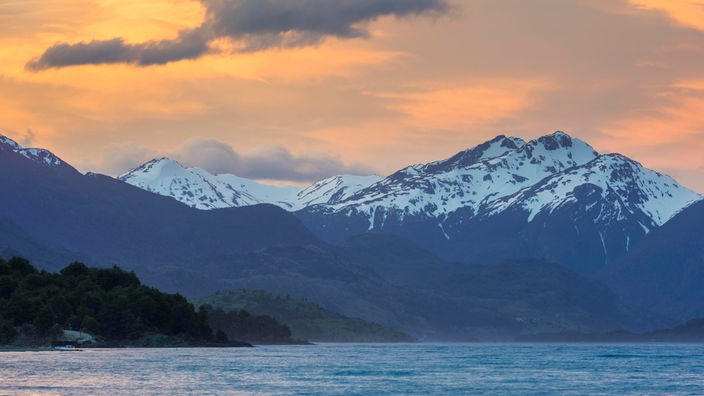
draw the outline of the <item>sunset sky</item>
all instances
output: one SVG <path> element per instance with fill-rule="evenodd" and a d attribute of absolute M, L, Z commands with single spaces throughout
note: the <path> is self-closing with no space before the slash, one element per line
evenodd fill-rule
<path fill-rule="evenodd" d="M 339 173 L 385 175 L 406 165 L 441 159 L 503 133 L 530 139 L 561 129 L 592 144 L 598 152 L 620 152 L 658 171 L 668 173 L 695 190 L 704 193 L 704 0 L 101 0 L 0 0 L 0 130 L 27 146 L 47 148 L 81 170 L 117 175 L 154 157 L 165 156 L 218 173 L 227 172 L 256 179 L 302 184 Z"/>

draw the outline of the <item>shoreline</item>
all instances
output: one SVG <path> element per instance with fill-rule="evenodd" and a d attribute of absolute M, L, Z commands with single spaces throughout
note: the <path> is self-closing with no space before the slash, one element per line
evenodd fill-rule
<path fill-rule="evenodd" d="M 477 345 L 543 345 L 547 344 L 562 345 L 647 345 L 670 344 L 704 344 L 704 340 L 697 341 L 691 340 L 686 341 L 680 340 L 647 340 L 597 341 L 593 340 L 588 341 L 562 340 L 560 341 L 439 341 L 396 343 L 347 343 L 327 342 L 303 344 L 270 344 L 226 345 L 181 345 L 147 346 L 131 345 L 111 346 L 102 345 L 96 346 L 82 346 L 72 350 L 62 350 L 47 346 L 0 346 L 0 353 L 17 352 L 66 352 L 91 350 L 118 349 L 195 349 L 199 348 L 216 349 L 251 348 L 277 346 L 322 346 L 339 345 L 343 346 L 356 345 Z"/>

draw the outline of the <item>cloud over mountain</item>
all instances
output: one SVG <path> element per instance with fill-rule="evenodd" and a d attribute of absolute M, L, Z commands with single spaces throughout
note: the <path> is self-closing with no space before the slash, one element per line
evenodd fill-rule
<path fill-rule="evenodd" d="M 285 147 L 280 145 L 268 146 L 245 152 L 236 151 L 232 146 L 214 139 L 195 137 L 185 141 L 177 148 L 168 152 L 160 151 L 137 145 L 113 146 L 104 149 L 100 163 L 84 163 L 79 167 L 114 175 L 119 175 L 143 162 L 165 155 L 185 165 L 198 167 L 214 174 L 228 173 L 251 179 L 262 179 L 296 183 L 309 183 L 340 174 L 367 175 L 378 173 L 376 169 L 361 163 L 346 163 L 337 156 L 321 153 L 293 153 Z"/>
<path fill-rule="evenodd" d="M 375 172 L 369 167 L 361 164 L 346 164 L 337 157 L 324 154 L 307 154 L 295 155 L 283 146 L 271 146 L 251 153 L 243 154 L 238 153 L 230 146 L 217 140 L 198 138 L 193 138 L 184 143 L 172 157 L 185 164 L 201 167 L 215 174 L 230 173 L 243 177 L 254 179 L 265 179 L 298 182 L 313 182 L 331 176 L 339 174 L 370 174 Z"/>

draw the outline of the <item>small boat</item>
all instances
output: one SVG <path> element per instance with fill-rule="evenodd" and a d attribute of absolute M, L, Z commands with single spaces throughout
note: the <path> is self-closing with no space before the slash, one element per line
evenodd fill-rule
<path fill-rule="evenodd" d="M 52 345 L 51 349 L 53 350 L 62 351 L 80 351 L 82 350 L 77 348 L 77 344 L 69 342 L 53 342 Z"/>
<path fill-rule="evenodd" d="M 82 350 L 73 345 L 58 345 L 60 346 L 55 346 L 52 348 L 53 350 L 62 351 L 82 351 Z"/>

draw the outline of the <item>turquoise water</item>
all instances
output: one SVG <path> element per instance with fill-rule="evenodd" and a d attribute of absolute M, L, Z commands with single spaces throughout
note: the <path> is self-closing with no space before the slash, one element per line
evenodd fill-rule
<path fill-rule="evenodd" d="M 78 352 L 0 352 L 0 394 L 112 394 L 200 394 L 346 395 L 395 394 L 685 394 L 704 394 L 704 344 L 633 344 L 619 345 L 551 344 L 325 344 L 312 346 L 265 346 L 253 348 L 206 349 L 90 349 Z"/>

